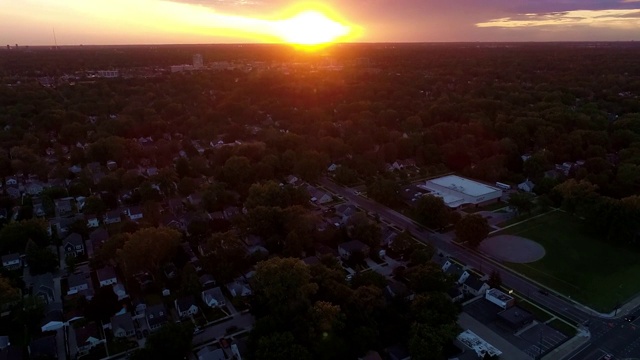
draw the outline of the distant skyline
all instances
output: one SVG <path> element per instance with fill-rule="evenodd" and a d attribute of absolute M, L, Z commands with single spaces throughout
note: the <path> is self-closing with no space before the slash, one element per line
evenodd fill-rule
<path fill-rule="evenodd" d="M 558 41 L 619 41 L 640 40 L 640 0 L 379 0 L 334 0 L 312 3 L 278 0 L 28 0 L 13 1 L 0 1 L 0 45 L 54 45 L 54 30 L 58 45 L 244 43 L 283 42 L 283 37 L 276 31 L 279 21 L 293 16 L 296 12 L 311 8 L 318 9 L 332 19 L 353 29 L 352 33 L 341 41 L 368 42 Z"/>

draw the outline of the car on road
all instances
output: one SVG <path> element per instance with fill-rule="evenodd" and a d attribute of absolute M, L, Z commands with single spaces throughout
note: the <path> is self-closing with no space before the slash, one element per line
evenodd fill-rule
<path fill-rule="evenodd" d="M 628 316 L 623 319 L 628 322 L 633 322 L 637 317 L 633 315 L 629 316 Z"/>

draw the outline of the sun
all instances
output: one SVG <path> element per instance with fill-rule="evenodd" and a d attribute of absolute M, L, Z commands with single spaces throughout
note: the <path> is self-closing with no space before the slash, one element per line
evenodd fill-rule
<path fill-rule="evenodd" d="M 350 33 L 350 27 L 332 19 L 320 12 L 313 10 L 307 10 L 299 13 L 287 19 L 277 21 L 275 25 L 277 35 L 286 42 L 291 44 L 305 46 L 316 46 L 334 42 L 344 37 Z"/>

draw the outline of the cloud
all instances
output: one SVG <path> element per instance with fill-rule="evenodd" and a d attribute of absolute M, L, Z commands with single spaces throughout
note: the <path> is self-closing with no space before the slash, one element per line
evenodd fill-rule
<path fill-rule="evenodd" d="M 605 10 L 575 10 L 558 12 L 538 13 L 530 13 L 494 19 L 484 22 L 475 23 L 477 27 L 484 28 L 490 27 L 507 28 L 548 27 L 557 27 L 582 26 L 619 29 L 627 29 L 640 28 L 640 9 L 607 9 Z"/>

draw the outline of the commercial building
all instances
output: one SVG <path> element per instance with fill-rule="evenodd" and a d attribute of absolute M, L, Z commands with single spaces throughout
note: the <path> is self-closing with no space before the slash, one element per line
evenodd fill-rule
<path fill-rule="evenodd" d="M 480 359 L 486 358 L 484 356 L 495 357 L 500 356 L 502 352 L 481 338 L 470 330 L 466 330 L 457 336 L 457 340 L 464 345 L 475 352 Z"/>
<path fill-rule="evenodd" d="M 499 188 L 454 175 L 446 176 L 429 180 L 424 184 L 416 185 L 421 189 L 426 190 L 428 194 L 442 198 L 446 205 L 452 208 L 456 208 L 466 205 L 482 205 L 498 201 L 502 195 L 502 190 Z"/>
<path fill-rule="evenodd" d="M 515 299 L 509 295 L 504 293 L 497 289 L 493 288 L 486 291 L 485 295 L 485 299 L 495 304 L 503 309 L 511 308 L 515 303 Z"/>

